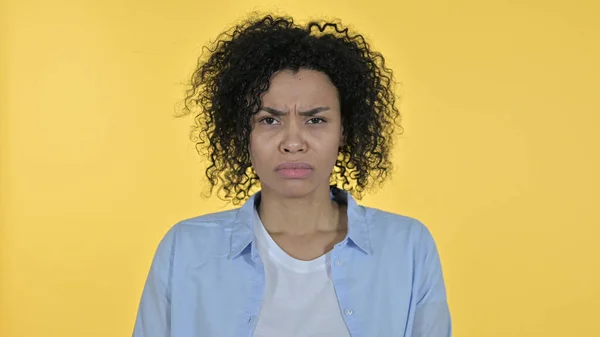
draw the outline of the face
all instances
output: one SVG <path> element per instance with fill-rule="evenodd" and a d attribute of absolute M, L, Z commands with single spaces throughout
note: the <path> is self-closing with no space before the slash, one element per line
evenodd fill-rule
<path fill-rule="evenodd" d="M 249 150 L 253 167 L 260 178 L 262 189 L 275 192 L 283 197 L 296 198 L 306 195 L 320 188 L 329 189 L 329 178 L 335 163 L 342 140 L 342 128 L 340 107 L 337 89 L 324 73 L 312 70 L 301 69 L 296 73 L 287 70 L 278 72 L 272 77 L 269 89 L 261 98 L 262 108 L 252 119 Z"/>

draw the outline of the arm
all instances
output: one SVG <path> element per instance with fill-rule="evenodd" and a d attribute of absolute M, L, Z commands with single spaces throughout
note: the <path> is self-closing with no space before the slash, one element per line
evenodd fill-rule
<path fill-rule="evenodd" d="M 417 298 L 416 308 L 414 322 L 411 337 L 452 337 L 452 332 L 451 319 L 446 296 L 446 292 L 439 255 L 434 240 L 429 231 L 425 226 L 421 225 L 421 237 L 417 251 L 416 259 L 418 274 L 415 280 L 415 294 Z"/>
<path fill-rule="evenodd" d="M 152 262 L 142 295 L 134 328 L 133 337 L 170 337 L 171 285 L 171 279 L 175 239 L 175 226 L 165 236 L 159 244 Z"/>

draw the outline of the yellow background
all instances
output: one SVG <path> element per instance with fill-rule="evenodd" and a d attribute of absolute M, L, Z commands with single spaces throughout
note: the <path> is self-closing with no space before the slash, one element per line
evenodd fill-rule
<path fill-rule="evenodd" d="M 230 207 L 217 200 L 202 200 L 202 164 L 187 136 L 191 119 L 172 118 L 202 45 L 250 10 L 280 9 L 302 20 L 312 17 L 339 17 L 365 34 L 384 55 L 400 80 L 405 132 L 394 151 L 395 174 L 383 189 L 362 200 L 363 204 L 419 218 L 433 231 L 442 257 L 456 336 L 599 336 L 600 290 L 600 194 L 600 104 L 598 97 L 600 73 L 600 1 L 585 1 L 278 1 L 49 1 L 11 0 L 0 7 L 1 49 L 0 57 L 1 129 L 0 336 L 104 337 L 130 335 L 141 291 L 155 247 L 167 229 L 181 219 Z"/>

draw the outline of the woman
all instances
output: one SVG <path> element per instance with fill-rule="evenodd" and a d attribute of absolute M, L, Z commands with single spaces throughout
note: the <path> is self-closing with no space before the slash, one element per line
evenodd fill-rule
<path fill-rule="evenodd" d="M 169 231 L 159 245 L 144 289 L 133 335 L 137 337 L 163 337 L 242 336 L 267 337 L 308 336 L 363 337 L 386 336 L 451 336 L 451 325 L 440 262 L 434 241 L 428 230 L 417 220 L 358 205 L 349 191 L 359 198 L 370 185 L 383 182 L 391 168 L 389 153 L 395 123 L 399 116 L 394 99 L 392 76 L 381 55 L 371 50 L 363 38 L 334 23 L 311 23 L 303 27 L 294 24 L 291 18 L 267 16 L 259 19 L 251 19 L 220 37 L 193 75 L 191 88 L 186 99 L 186 108 L 197 107 L 195 135 L 200 146 L 206 149 L 210 164 L 206 172 L 212 190 L 218 186 L 220 195 L 236 204 L 244 203 L 241 208 L 197 217 L 180 222 Z M 250 194 L 260 183 L 260 191 Z"/>

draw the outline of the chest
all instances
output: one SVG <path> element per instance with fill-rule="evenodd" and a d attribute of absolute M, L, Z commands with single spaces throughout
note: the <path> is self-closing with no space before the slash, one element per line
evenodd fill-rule
<path fill-rule="evenodd" d="M 274 233 L 270 235 L 274 242 L 282 250 L 290 256 L 296 259 L 306 261 L 313 260 L 325 254 L 333 249 L 335 245 L 343 240 L 346 234 L 345 230 L 338 230 L 340 231 L 324 232 L 315 234 L 299 236 L 293 236 Z"/>
<path fill-rule="evenodd" d="M 326 259 L 322 258 L 310 262 L 312 269 L 305 268 L 301 270 L 295 269 L 293 265 L 282 267 L 280 262 L 267 256 L 263 260 L 265 272 L 265 289 L 253 337 L 294 336 L 323 336 L 348 337 L 350 334 L 343 317 L 333 283 L 325 264 Z"/>
<path fill-rule="evenodd" d="M 221 336 L 243 336 L 250 337 L 257 327 L 261 308 L 266 296 L 266 271 L 260 258 L 252 258 L 250 254 L 245 254 L 235 259 L 219 257 L 200 262 L 191 260 L 180 260 L 174 266 L 172 280 L 171 317 L 174 329 L 173 337 Z M 329 297 L 328 305 L 338 309 L 340 318 L 352 337 L 393 335 L 402 336 L 414 306 L 411 296 L 412 290 L 412 264 L 410 258 L 401 256 L 395 257 L 376 255 L 367 255 L 357 249 L 346 247 L 335 247 L 330 253 L 328 272 L 334 297 Z M 299 315 L 295 323 L 301 323 L 301 315 Z"/>

